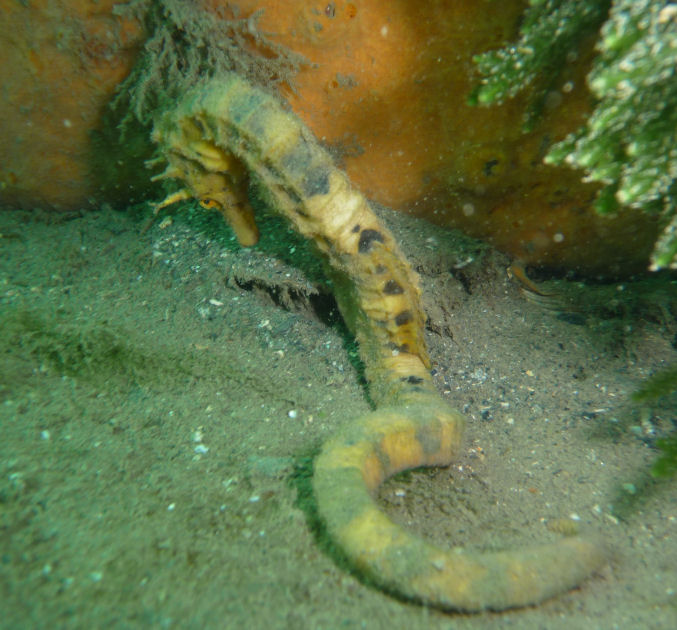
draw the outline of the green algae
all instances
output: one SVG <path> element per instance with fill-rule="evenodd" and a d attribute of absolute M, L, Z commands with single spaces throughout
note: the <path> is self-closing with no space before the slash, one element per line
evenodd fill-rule
<path fill-rule="evenodd" d="M 480 104 L 498 103 L 531 87 L 531 106 L 526 115 L 527 126 L 531 126 L 548 92 L 569 60 L 578 57 L 582 40 L 600 27 L 596 48 L 597 54 L 586 82 L 596 105 L 584 126 L 551 147 L 545 158 L 546 163 L 565 164 L 582 171 L 584 180 L 602 184 L 594 207 L 601 214 L 621 212 L 626 207 L 659 216 L 663 230 L 656 242 L 650 262 L 650 269 L 677 268 L 677 107 L 677 11 L 674 4 L 641 0 L 599 0 L 583 3 L 572 0 L 532 0 L 525 13 L 518 41 L 476 57 L 477 68 L 483 77 L 470 101 Z"/>
<path fill-rule="evenodd" d="M 677 392 L 677 365 L 673 365 L 658 372 L 646 380 L 639 389 L 633 395 L 633 399 L 640 402 L 651 401 Z M 677 434 L 674 433 L 656 441 L 656 447 L 662 452 L 653 463 L 651 472 L 654 477 L 661 478 L 673 477 L 677 472 Z"/>

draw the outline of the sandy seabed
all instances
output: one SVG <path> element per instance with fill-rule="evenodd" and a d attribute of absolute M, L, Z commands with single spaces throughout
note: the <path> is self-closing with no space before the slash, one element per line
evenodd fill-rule
<path fill-rule="evenodd" d="M 677 627 L 677 481 L 650 478 L 656 439 L 676 429 L 676 397 L 638 405 L 629 398 L 647 376 L 677 361 L 677 283 L 668 276 L 594 287 L 555 279 L 542 285 L 557 296 L 540 304 L 527 300 L 506 274 L 507 258 L 475 242 L 385 210 L 382 214 L 420 275 L 429 319 L 427 334 L 438 388 L 469 419 L 463 454 L 450 468 L 407 472 L 384 484 L 379 499 L 393 518 L 439 544 L 494 549 L 547 541 L 573 528 L 601 538 L 611 551 L 609 565 L 578 589 L 533 608 L 475 615 L 446 613 L 393 599 L 349 572 L 326 541 L 316 518 L 310 482 L 313 455 L 337 427 L 369 409 L 352 340 L 343 329 L 317 263 L 279 222 L 266 222 L 259 247 L 241 251 L 218 221 L 197 225 L 180 217 L 154 225 L 146 234 L 133 215 L 105 209 L 71 217 L 9 211 L 0 212 L 0 352 L 0 628 L 363 629 L 672 629 Z"/>

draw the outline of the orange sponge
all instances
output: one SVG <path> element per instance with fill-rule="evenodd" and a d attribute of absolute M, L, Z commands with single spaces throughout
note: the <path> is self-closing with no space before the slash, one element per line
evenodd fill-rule
<path fill-rule="evenodd" d="M 592 54 L 591 46 L 562 71 L 561 84 L 548 96 L 544 118 L 529 135 L 520 131 L 525 100 L 516 99 L 499 107 L 479 108 L 465 104 L 474 82 L 472 56 L 514 39 L 525 2 L 518 0 L 497 3 L 492 0 L 378 0 L 348 1 L 198 0 L 194 9 L 219 15 L 236 7 L 242 17 L 263 9 L 256 26 L 274 41 L 304 55 L 309 63 L 297 75 L 293 89 L 284 89 L 283 98 L 332 152 L 353 181 L 367 196 L 390 207 L 485 238 L 504 251 L 526 262 L 579 270 L 585 273 L 623 274 L 645 269 L 657 230 L 652 218 L 627 211 L 614 218 L 597 216 L 591 206 L 596 187 L 582 184 L 578 172 L 542 165 L 547 147 L 578 127 L 591 110 L 585 80 Z M 114 0 L 35 0 L 29 4 L 0 0 L 4 10 L 0 28 L 0 118 L 4 125 L 0 138 L 0 201 L 17 206 L 49 205 L 66 209 L 80 206 L 91 198 L 108 199 L 91 174 L 91 133 L 101 127 L 101 116 L 116 84 L 128 73 L 143 36 L 140 24 L 113 16 Z M 122 193 L 134 183 L 122 170 L 116 173 Z M 114 171 L 124 168 L 125 155 L 109 167 Z"/>
<path fill-rule="evenodd" d="M 593 53 L 591 44 L 563 71 L 559 86 L 548 96 L 543 120 L 529 135 L 521 131 L 526 98 L 518 98 L 499 107 L 479 108 L 465 104 L 474 83 L 472 56 L 515 38 L 524 2 L 433 0 L 424 3 L 404 0 L 263 3 L 258 0 L 244 0 L 238 3 L 244 16 L 265 5 L 258 27 L 286 46 L 305 55 L 311 64 L 296 77 L 295 90 L 284 93 L 292 107 L 321 140 L 333 148 L 353 182 L 369 197 L 388 206 L 487 239 L 502 250 L 526 262 L 577 270 L 587 273 L 622 274 L 645 269 L 657 230 L 651 218 L 629 211 L 615 218 L 597 216 L 591 205 L 597 187 L 581 183 L 581 175 L 566 168 L 547 167 L 541 161 L 549 145 L 579 127 L 591 109 L 585 79 Z M 203 0 L 211 9 L 225 4 L 220 0 Z"/>
<path fill-rule="evenodd" d="M 73 209 L 82 205 L 97 192 L 91 176 L 90 133 L 99 127 L 102 113 L 116 86 L 129 71 L 142 35 L 140 25 L 134 21 L 118 19 L 111 11 L 116 0 L 33 0 L 29 3 L 0 0 L 2 18 L 0 22 L 0 117 L 2 124 L 0 135 L 0 201 L 13 206 L 26 207 L 45 205 L 61 209 Z"/>

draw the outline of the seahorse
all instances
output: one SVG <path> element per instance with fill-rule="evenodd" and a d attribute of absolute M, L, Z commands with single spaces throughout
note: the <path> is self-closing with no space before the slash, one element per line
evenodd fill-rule
<path fill-rule="evenodd" d="M 464 417 L 449 406 L 434 387 L 424 336 L 424 319 L 418 278 L 399 249 L 395 239 L 304 124 L 275 97 L 235 74 L 208 80 L 186 92 L 173 108 L 156 116 L 152 136 L 167 170 L 155 177 L 179 179 L 183 187 L 157 205 L 157 210 L 178 200 L 192 198 L 223 213 L 243 246 L 253 245 L 258 237 L 255 218 L 246 196 L 246 179 L 252 179 L 270 207 L 315 245 L 327 263 L 341 313 L 358 341 L 375 410 L 354 420 L 323 445 L 314 463 L 313 485 L 318 511 L 328 534 L 352 565 L 375 585 L 398 597 L 445 609 L 463 611 L 498 610 L 534 604 L 579 585 L 606 561 L 601 546 L 578 536 L 524 549 L 485 553 L 435 546 L 395 524 L 375 502 L 374 492 L 385 479 L 402 470 L 425 466 L 449 466 L 461 448 Z"/>

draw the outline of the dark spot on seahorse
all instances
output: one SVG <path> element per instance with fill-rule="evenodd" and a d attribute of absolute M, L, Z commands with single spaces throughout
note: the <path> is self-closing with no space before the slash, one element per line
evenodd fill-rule
<path fill-rule="evenodd" d="M 387 271 L 387 267 L 384 266 L 384 265 L 378 264 L 374 269 L 374 273 L 379 274 L 383 274 Z"/>
<path fill-rule="evenodd" d="M 484 164 L 483 171 L 484 175 L 489 176 L 493 175 L 492 170 L 492 169 L 499 164 L 499 160 L 497 159 L 493 159 L 488 161 Z"/>
<path fill-rule="evenodd" d="M 413 375 L 411 375 L 407 377 L 401 377 L 400 381 L 401 380 L 408 383 L 417 385 L 423 382 L 423 378 Z"/>
<path fill-rule="evenodd" d="M 401 326 L 407 324 L 412 320 L 413 316 L 410 310 L 405 310 L 396 315 L 394 320 L 397 326 Z"/>
<path fill-rule="evenodd" d="M 398 295 L 403 293 L 404 291 L 403 287 L 396 281 L 391 279 L 385 283 L 383 290 L 384 294 L 389 295 Z"/>
<path fill-rule="evenodd" d="M 352 232 L 355 233 L 359 232 L 361 228 L 360 229 L 360 224 L 356 224 L 352 229 Z"/>
<path fill-rule="evenodd" d="M 302 183 L 303 191 L 308 198 L 316 195 L 326 195 L 329 191 L 329 172 L 324 165 L 309 168 L 304 177 Z"/>
<path fill-rule="evenodd" d="M 298 194 L 296 190 L 290 186 L 280 186 L 284 192 L 289 198 L 293 205 L 297 208 L 303 204 L 303 200 Z M 304 215 L 303 211 L 297 210 L 298 213 L 304 216 L 308 216 L 309 215 Z"/>
<path fill-rule="evenodd" d="M 294 172 L 303 173 L 311 164 L 313 156 L 313 152 L 307 140 L 303 137 L 298 137 L 291 146 L 287 146 L 279 159 L 284 168 L 284 172 Z"/>
<path fill-rule="evenodd" d="M 243 131 L 246 133 L 241 133 L 241 137 L 248 136 L 258 146 L 255 139 L 264 137 L 269 126 L 269 112 L 267 108 L 259 106 L 256 110 L 252 111 L 248 117 L 242 116 L 238 123 L 237 131 L 241 132 Z M 232 119 L 237 120 L 237 118 Z"/>
<path fill-rule="evenodd" d="M 358 244 L 358 253 L 366 253 L 370 251 L 374 242 L 384 243 L 384 236 L 377 230 L 369 229 L 365 229 L 361 232 Z"/>
<path fill-rule="evenodd" d="M 390 458 L 380 445 L 379 443 L 375 448 L 375 453 L 378 460 L 383 470 L 388 470 L 390 467 Z"/>
<path fill-rule="evenodd" d="M 423 449 L 424 453 L 429 454 L 437 453 L 441 447 L 441 443 L 440 439 L 441 429 L 439 421 L 436 421 L 434 426 L 427 425 L 422 427 L 417 430 L 416 435 L 417 440 Z"/>
<path fill-rule="evenodd" d="M 300 138 L 285 154 L 280 157 L 280 162 L 283 171 L 287 174 L 287 178 L 296 184 L 301 190 L 304 197 L 327 194 L 330 188 L 329 177 L 331 166 L 327 160 L 322 160 L 318 154 L 305 138 Z"/>
<path fill-rule="evenodd" d="M 259 109 L 262 105 L 269 97 L 256 90 L 245 90 L 247 91 L 234 90 L 230 101 L 228 105 L 228 116 L 233 124 L 238 125 L 242 123 L 245 128 L 256 131 L 262 124 L 262 119 L 268 118 L 269 112 L 264 109 Z"/>

